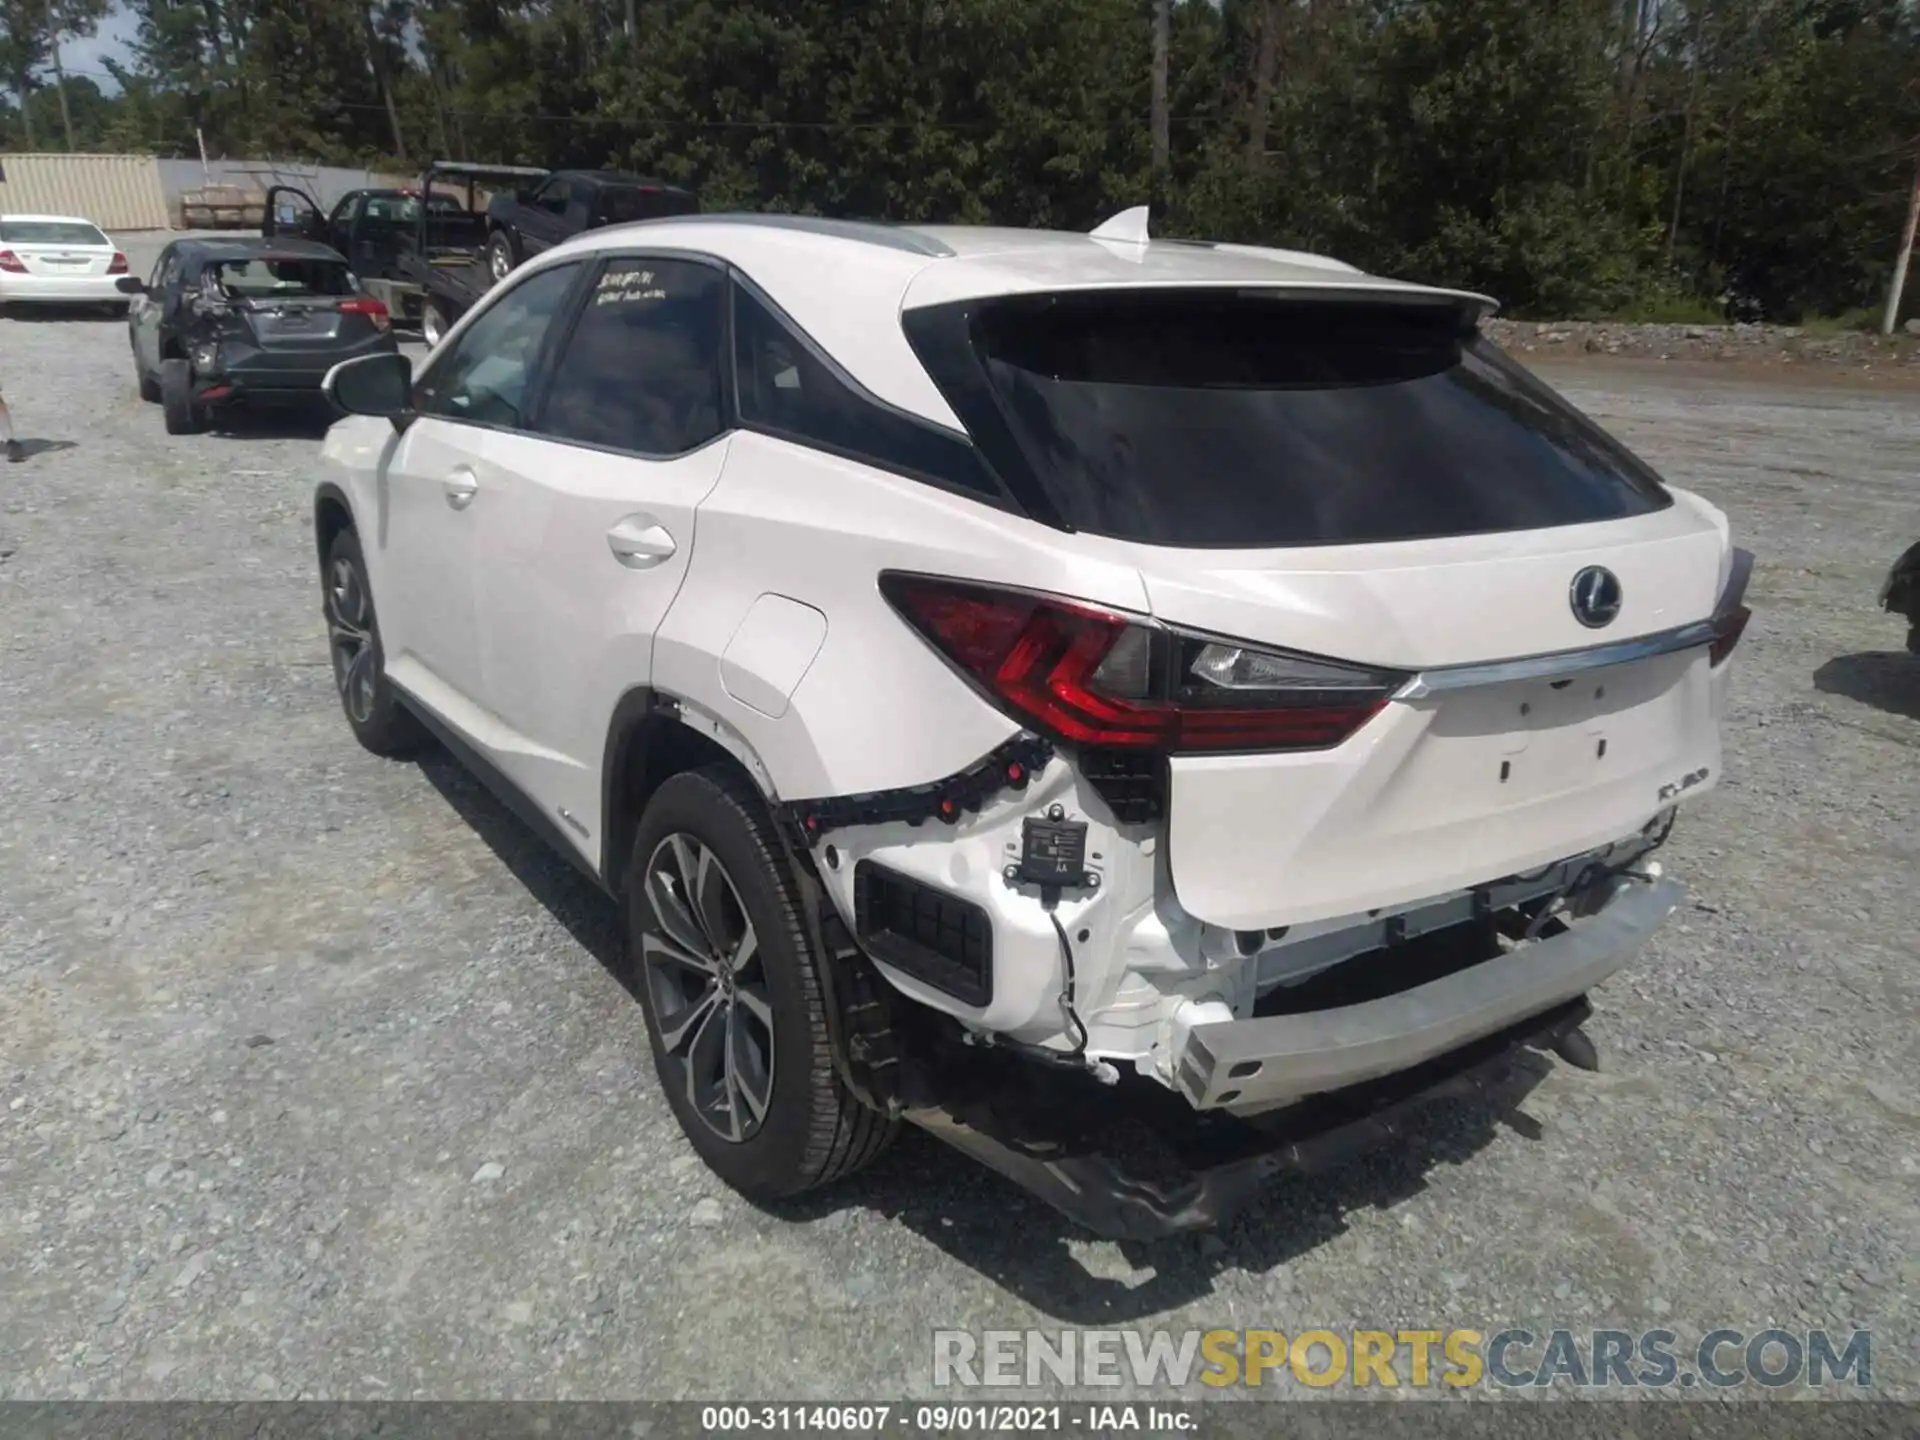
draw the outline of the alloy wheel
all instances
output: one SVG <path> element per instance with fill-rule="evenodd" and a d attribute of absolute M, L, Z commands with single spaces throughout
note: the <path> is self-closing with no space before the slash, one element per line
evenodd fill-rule
<path fill-rule="evenodd" d="M 366 586 L 357 568 L 344 558 L 335 558 L 330 566 L 326 591 L 326 615 L 330 637 L 330 646 L 337 687 L 350 717 L 358 724 L 368 724 L 373 713 L 377 680 L 373 630 L 374 623 Z"/>
<path fill-rule="evenodd" d="M 730 875 L 714 852 L 694 836 L 676 832 L 659 842 L 647 864 L 643 889 L 654 926 L 641 936 L 644 979 L 656 1018 L 667 1069 L 691 1108 L 714 1134 L 735 1144 L 752 1138 L 765 1122 L 772 1096 L 774 1054 L 773 1013 L 757 936 Z"/>

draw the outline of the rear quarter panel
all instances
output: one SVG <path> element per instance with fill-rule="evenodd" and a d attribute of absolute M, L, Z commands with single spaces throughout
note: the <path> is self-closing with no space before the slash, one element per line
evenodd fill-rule
<path fill-rule="evenodd" d="M 1016 725 L 972 690 L 890 607 L 876 588 L 882 570 L 904 570 L 1059 590 L 1099 603 L 1141 612 L 1146 597 L 1131 566 L 1077 555 L 1053 532 L 980 503 L 846 460 L 749 432 L 737 434 L 720 483 L 698 509 L 695 553 L 687 579 L 658 635 L 654 660 L 655 686 L 722 717 L 753 746 L 784 800 L 858 794 L 928 783 L 965 769 L 1017 732 Z M 756 693 L 736 672 L 723 678 L 721 659 L 762 596 L 782 597 L 823 615 L 826 634 L 780 715 L 770 715 L 729 692 Z M 785 671 L 764 677 L 777 690 L 790 678 Z"/>

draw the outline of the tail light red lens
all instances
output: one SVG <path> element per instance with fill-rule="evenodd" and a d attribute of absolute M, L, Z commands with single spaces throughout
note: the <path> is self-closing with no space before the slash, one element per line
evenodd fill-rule
<path fill-rule="evenodd" d="M 385 331 L 390 328 L 391 320 L 389 310 L 382 301 L 369 297 L 354 297 L 342 301 L 338 308 L 342 314 L 367 316 L 378 330 Z"/>
<path fill-rule="evenodd" d="M 1043 733 L 1072 743 L 1179 753 L 1321 749 L 1340 744 L 1380 711 L 1405 676 L 1184 634 L 1072 601 L 919 576 L 885 575 L 881 591 L 909 623 L 1006 712 Z"/>
<path fill-rule="evenodd" d="M 1714 636 L 1709 647 L 1711 665 L 1718 666 L 1726 660 L 1740 641 L 1751 615 L 1750 609 L 1743 605 L 1736 605 L 1714 617 Z"/>
<path fill-rule="evenodd" d="M 115 251 L 113 255 L 106 273 L 110 275 L 119 275 L 128 273 L 128 263 L 127 258 L 123 252 Z"/>
<path fill-rule="evenodd" d="M 0 271 L 11 273 L 26 273 L 26 268 L 15 252 L 8 249 L 0 249 Z"/>

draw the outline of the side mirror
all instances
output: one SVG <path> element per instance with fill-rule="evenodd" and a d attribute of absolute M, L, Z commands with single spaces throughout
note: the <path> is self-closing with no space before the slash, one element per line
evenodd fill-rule
<path fill-rule="evenodd" d="M 146 289 L 145 283 L 140 277 L 128 275 L 118 278 L 115 283 L 118 292 L 129 295 L 136 295 L 145 293 Z"/>
<path fill-rule="evenodd" d="M 338 408 L 348 414 L 374 416 L 397 420 L 411 412 L 412 373 L 410 359 L 396 352 L 361 357 L 336 364 L 322 381 L 322 393 Z"/>

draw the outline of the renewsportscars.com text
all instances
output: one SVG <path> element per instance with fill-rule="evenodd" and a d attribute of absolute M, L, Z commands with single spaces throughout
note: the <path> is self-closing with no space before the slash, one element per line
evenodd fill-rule
<path fill-rule="evenodd" d="M 1356 1330 L 1309 1329 L 1289 1335 L 1278 1330 L 1140 1331 L 1101 1330 L 933 1332 L 933 1380 L 936 1387 L 1011 1389 L 1049 1385 L 1182 1388 L 1195 1381 L 1213 1387 L 1288 1385 L 1366 1388 L 1623 1388 L 1868 1387 L 1872 1384 L 1872 1333 L 1719 1328 L 1688 1342 L 1671 1330 L 1420 1329 Z"/>

